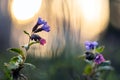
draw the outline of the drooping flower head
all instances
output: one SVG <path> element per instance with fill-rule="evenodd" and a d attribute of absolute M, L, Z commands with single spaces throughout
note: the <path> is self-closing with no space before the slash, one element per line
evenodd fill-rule
<path fill-rule="evenodd" d="M 40 41 L 38 40 L 42 38 L 40 36 L 36 34 L 32 34 L 30 37 L 30 39 L 36 41 Z"/>
<path fill-rule="evenodd" d="M 46 44 L 46 40 L 42 38 L 38 35 L 36 34 L 32 34 L 30 37 L 30 39 L 36 41 L 40 41 L 38 42 L 42 45 Z"/>
<path fill-rule="evenodd" d="M 87 41 L 86 40 L 85 45 L 86 50 L 93 50 L 97 45 L 98 47 L 98 42 L 94 41 L 95 42 Z"/>
<path fill-rule="evenodd" d="M 96 64 L 100 64 L 105 61 L 105 60 L 102 54 L 97 54 L 94 60 L 94 61 Z"/>

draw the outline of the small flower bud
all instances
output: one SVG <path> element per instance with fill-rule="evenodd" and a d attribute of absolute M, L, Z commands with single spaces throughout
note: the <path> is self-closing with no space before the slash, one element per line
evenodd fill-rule
<path fill-rule="evenodd" d="M 95 55 L 91 52 L 87 52 L 85 53 L 86 55 L 86 59 L 89 60 L 94 60 L 95 59 Z"/>
<path fill-rule="evenodd" d="M 39 41 L 41 38 L 40 36 L 36 34 L 32 34 L 30 37 L 30 39 L 35 41 Z"/>
<path fill-rule="evenodd" d="M 41 45 L 44 45 L 46 42 L 46 40 L 42 38 L 39 40 L 39 41 Z"/>

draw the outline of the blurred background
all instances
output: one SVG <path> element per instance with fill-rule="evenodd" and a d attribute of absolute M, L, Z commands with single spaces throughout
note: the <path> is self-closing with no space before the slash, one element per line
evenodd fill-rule
<path fill-rule="evenodd" d="M 27 62 L 33 63 L 36 67 L 36 69 L 26 68 L 22 71 L 27 77 L 28 75 L 29 80 L 83 80 L 81 76 L 86 63 L 85 62 L 78 59 L 78 56 L 84 53 L 84 41 L 89 40 L 94 41 L 98 41 L 100 45 L 104 45 L 105 49 L 103 53 L 106 59 L 111 60 L 113 68 L 116 70 L 108 72 L 102 76 L 107 78 L 105 79 L 108 80 L 120 80 L 120 68 L 119 70 L 120 64 L 120 58 L 119 60 L 120 54 L 120 17 L 120 0 L 0 0 L 0 80 L 4 80 L 3 77 L 3 66 L 4 62 L 8 62 L 11 57 L 15 55 L 6 51 L 7 48 L 14 47 L 19 47 L 26 44 L 28 42 L 28 38 L 25 34 L 24 36 L 23 30 L 27 30 L 30 34 L 32 28 L 36 23 L 38 19 L 38 17 L 40 17 L 47 21 L 50 26 L 51 26 L 51 30 L 49 33 L 45 32 L 41 32 L 39 35 L 47 40 L 47 44 L 45 46 L 37 45 L 32 46 L 28 53 L 28 57 Z"/>

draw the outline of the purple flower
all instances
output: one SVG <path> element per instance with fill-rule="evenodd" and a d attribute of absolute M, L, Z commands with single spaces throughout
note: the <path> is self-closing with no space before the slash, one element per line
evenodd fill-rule
<path fill-rule="evenodd" d="M 44 31 L 49 32 L 50 30 L 50 26 L 46 24 L 47 25 L 42 25 L 42 27 L 35 30 L 34 33 L 41 32 L 39 31 Z"/>
<path fill-rule="evenodd" d="M 98 43 L 96 41 L 92 42 L 90 41 L 86 41 L 85 44 L 86 50 L 93 50 L 97 45 L 98 47 Z"/>
<path fill-rule="evenodd" d="M 96 64 L 100 64 L 105 61 L 105 60 L 102 54 L 97 54 L 94 60 L 94 61 Z"/>
<path fill-rule="evenodd" d="M 37 25 L 40 25 L 45 24 L 43 25 L 47 24 L 47 22 L 41 18 L 38 18 Z"/>
<path fill-rule="evenodd" d="M 43 30 L 47 32 L 51 31 L 50 30 L 50 26 L 46 24 L 47 25 L 44 25 L 40 28 Z"/>
<path fill-rule="evenodd" d="M 39 40 L 39 41 L 41 45 L 44 45 L 46 42 L 46 40 L 42 38 Z"/>
<path fill-rule="evenodd" d="M 38 18 L 38 20 L 35 26 L 33 27 L 32 32 L 36 31 L 38 27 L 38 26 L 42 25 L 46 25 L 48 23 L 46 21 L 41 18 Z"/>

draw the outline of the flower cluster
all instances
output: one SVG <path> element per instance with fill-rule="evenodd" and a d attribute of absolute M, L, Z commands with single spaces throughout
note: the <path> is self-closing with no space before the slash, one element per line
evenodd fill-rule
<path fill-rule="evenodd" d="M 105 60 L 102 54 L 100 53 L 102 52 L 104 47 L 102 46 L 98 46 L 98 42 L 94 41 L 95 42 L 87 41 L 85 43 L 86 53 L 85 51 L 85 56 L 86 60 L 95 62 L 96 64 L 100 64 L 105 61 Z"/>
<path fill-rule="evenodd" d="M 49 32 L 50 31 L 50 27 L 47 23 L 46 21 L 41 18 L 38 18 L 38 20 L 34 27 L 33 26 L 32 33 L 33 33 L 30 37 L 30 39 L 35 41 L 39 41 L 40 44 L 43 45 L 46 43 L 46 40 L 41 37 L 35 33 L 37 33 L 43 31 Z"/>
<path fill-rule="evenodd" d="M 28 80 L 28 78 L 22 74 L 21 75 L 21 71 L 26 65 L 31 67 L 34 68 L 36 67 L 32 64 L 30 63 L 25 63 L 27 56 L 22 49 L 18 48 L 11 48 L 7 50 L 11 51 L 9 52 L 13 52 L 18 54 L 17 56 L 13 56 L 8 63 L 4 63 L 5 69 L 5 74 L 7 78 L 7 80 L 22 80 L 20 79 L 24 80 Z M 33 44 L 40 43 L 42 45 L 44 45 L 46 42 L 46 40 L 39 36 L 37 33 L 43 31 L 49 32 L 50 31 L 50 27 L 45 20 L 43 20 L 40 18 L 39 17 L 37 23 L 33 27 L 31 32 L 32 32 L 31 34 L 26 31 L 23 32 L 29 37 L 28 43 L 21 47 L 24 48 L 26 51 L 27 52 Z"/>

